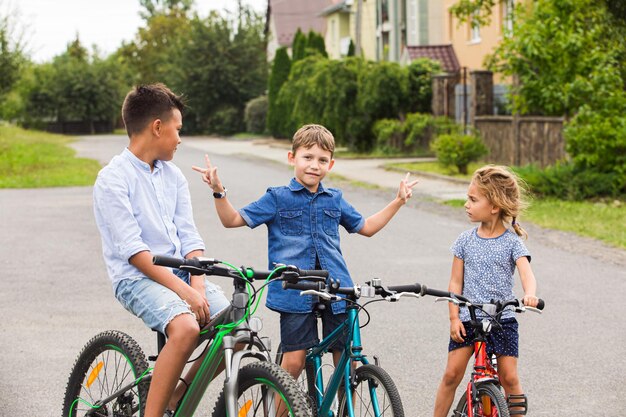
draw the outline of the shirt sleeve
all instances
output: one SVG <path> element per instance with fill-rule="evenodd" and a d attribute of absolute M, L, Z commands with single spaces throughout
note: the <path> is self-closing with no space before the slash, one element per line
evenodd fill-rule
<path fill-rule="evenodd" d="M 465 244 L 467 233 L 465 232 L 460 235 L 459 236 L 453 244 L 450 249 L 451 253 L 456 257 L 462 260 L 465 260 Z"/>
<path fill-rule="evenodd" d="M 341 201 L 340 205 L 341 209 L 341 215 L 340 224 L 350 233 L 356 233 L 360 231 L 365 224 L 365 220 L 361 214 L 350 204 L 341 196 Z"/>
<path fill-rule="evenodd" d="M 275 218 L 277 211 L 276 197 L 270 188 L 266 193 L 259 199 L 255 202 L 251 203 L 239 210 L 239 213 L 249 227 L 253 229 L 262 224 L 270 223 Z"/>
<path fill-rule="evenodd" d="M 195 250 L 204 250 L 205 246 L 193 219 L 193 212 L 188 183 L 182 172 L 178 171 L 177 180 L 177 195 L 176 206 L 173 220 L 176 227 L 177 233 L 181 243 L 181 254 L 183 257 Z"/>
<path fill-rule="evenodd" d="M 514 237 L 512 247 L 512 253 L 513 261 L 516 262 L 520 257 L 527 256 L 529 263 L 531 260 L 531 256 L 528 250 L 520 237 L 514 234 Z"/>
<path fill-rule="evenodd" d="M 110 175 L 108 176 L 99 176 L 94 186 L 94 205 L 101 218 L 101 232 L 107 235 L 111 243 L 111 248 L 119 258 L 128 261 L 133 255 L 150 249 L 141 237 L 141 230 L 134 216 L 128 195 L 129 195 L 128 186 L 122 178 Z"/>

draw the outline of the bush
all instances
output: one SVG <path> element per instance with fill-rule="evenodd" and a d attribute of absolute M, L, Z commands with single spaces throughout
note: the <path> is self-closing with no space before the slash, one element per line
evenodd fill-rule
<path fill-rule="evenodd" d="M 398 151 L 402 147 L 400 146 L 404 141 L 405 133 L 403 124 L 400 120 L 394 119 L 383 119 L 376 121 L 372 129 L 377 141 L 377 149 L 386 154 L 392 154 Z"/>
<path fill-rule="evenodd" d="M 435 153 L 440 163 L 446 166 L 456 166 L 460 174 L 467 174 L 467 168 L 470 162 L 476 161 L 483 156 L 488 155 L 488 150 L 479 136 L 473 134 L 469 135 L 456 133 L 439 135 L 431 144 L 431 148 Z"/>
<path fill-rule="evenodd" d="M 431 112 L 432 104 L 432 75 L 441 72 L 441 65 L 436 61 L 425 58 L 414 60 L 408 67 L 408 73 L 409 89 L 408 93 L 409 103 L 409 111 L 416 112 L 426 113 Z"/>
<path fill-rule="evenodd" d="M 225 105 L 214 112 L 209 119 L 209 130 L 215 133 L 228 135 L 243 131 L 243 129 L 241 113 L 237 107 Z"/>
<path fill-rule="evenodd" d="M 532 165 L 514 169 L 528 184 L 533 194 L 545 197 L 555 197 L 562 200 L 582 200 L 599 197 L 619 198 L 626 194 L 626 178 L 615 173 L 603 173 L 593 169 L 579 169 L 572 163 L 558 163 L 553 166 L 542 169 Z"/>
<path fill-rule="evenodd" d="M 268 96 L 261 96 L 249 101 L 246 105 L 244 116 L 244 120 L 246 125 L 246 132 L 260 134 L 265 133 L 266 120 L 268 108 Z"/>

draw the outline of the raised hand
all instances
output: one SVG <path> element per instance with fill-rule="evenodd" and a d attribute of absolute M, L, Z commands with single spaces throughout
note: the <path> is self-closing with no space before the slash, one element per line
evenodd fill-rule
<path fill-rule="evenodd" d="M 209 185 L 214 192 L 222 192 L 224 189 L 219 178 L 217 174 L 217 167 L 211 165 L 211 162 L 207 154 L 205 154 L 205 162 L 206 168 L 196 166 L 192 166 L 193 170 L 202 174 L 202 180 Z"/>
<path fill-rule="evenodd" d="M 409 182 L 410 174 L 411 173 L 407 173 L 405 177 L 401 182 L 399 188 L 397 196 L 400 199 L 405 203 L 412 197 L 412 188 L 420 181 L 417 179 Z"/>

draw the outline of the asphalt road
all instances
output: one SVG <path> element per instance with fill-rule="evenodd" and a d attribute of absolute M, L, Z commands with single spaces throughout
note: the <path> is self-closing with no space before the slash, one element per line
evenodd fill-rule
<path fill-rule="evenodd" d="M 97 332 L 116 328 L 134 336 L 147 354 L 154 354 L 156 337 L 114 300 L 102 259 L 100 242 L 92 214 L 91 187 L 0 190 L 0 239 L 2 275 L 0 289 L 0 416 L 59 416 L 67 377 L 80 349 Z M 544 315 L 528 313 L 519 317 L 521 338 L 520 377 L 530 400 L 530 416 L 596 415 L 601 416 L 626 416 L 626 403 L 622 398 L 625 366 L 626 334 L 623 327 L 626 308 L 621 298 L 626 292 L 626 265 L 619 260 L 612 261 L 610 254 L 624 255 L 594 242 L 530 226 L 527 244 L 533 256 L 533 268 L 539 284 L 539 296 L 547 300 Z M 450 245 L 461 231 L 471 227 L 460 210 L 445 208 L 415 197 L 382 232 L 369 239 L 356 235 L 342 234 L 343 251 L 356 283 L 378 276 L 386 285 L 417 282 L 440 288 L 446 288 L 451 264 Z M 408 416 L 431 416 L 435 392 L 445 364 L 448 332 L 447 306 L 430 298 L 402 300 L 398 303 L 375 303 L 368 307 L 372 322 L 363 330 L 365 351 L 371 357 L 376 355 L 397 383 Z M 266 230 L 224 229 L 215 215 L 211 194 L 189 166 L 202 163 L 204 151 L 182 144 L 174 159 L 189 179 L 197 226 L 207 243 L 207 255 L 239 265 L 266 267 Z M 292 177 L 289 169 L 282 165 L 248 157 L 216 155 L 211 159 L 217 166 L 234 205 L 238 208 L 263 194 L 267 186 L 284 184 Z M 373 214 L 394 196 L 394 190 L 369 190 L 342 183 L 347 199 L 365 215 Z M 93 137 L 78 145 L 81 154 L 107 161 L 127 144 L 123 138 Z M 258 310 L 265 323 L 264 333 L 278 342 L 277 315 L 262 307 Z M 210 415 L 220 384 L 213 384 L 198 415 Z"/>

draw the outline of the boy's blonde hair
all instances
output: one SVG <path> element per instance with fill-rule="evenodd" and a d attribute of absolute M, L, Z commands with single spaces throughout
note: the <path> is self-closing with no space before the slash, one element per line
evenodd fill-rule
<path fill-rule="evenodd" d="M 525 199 L 527 193 L 525 185 L 521 179 L 507 167 L 494 165 L 486 165 L 476 170 L 473 175 L 472 181 L 476 186 L 494 206 L 500 208 L 500 219 L 505 222 L 510 222 L 516 234 L 525 238 L 527 237 L 527 233 L 516 221 L 517 217 L 527 208 L 528 204 Z"/>
<path fill-rule="evenodd" d="M 330 131 L 322 125 L 314 124 L 308 124 L 303 126 L 294 134 L 292 144 L 292 152 L 294 155 L 301 146 L 307 149 L 315 145 L 322 149 L 331 153 L 331 159 L 335 149 L 335 142 L 334 137 Z"/>

